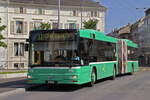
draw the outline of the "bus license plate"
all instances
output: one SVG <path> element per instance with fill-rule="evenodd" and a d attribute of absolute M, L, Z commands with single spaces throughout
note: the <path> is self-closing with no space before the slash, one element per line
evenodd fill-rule
<path fill-rule="evenodd" d="M 48 84 L 55 84 L 55 81 L 47 81 Z"/>

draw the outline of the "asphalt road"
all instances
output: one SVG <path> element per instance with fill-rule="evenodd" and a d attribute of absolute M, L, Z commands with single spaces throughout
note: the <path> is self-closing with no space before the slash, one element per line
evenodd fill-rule
<path fill-rule="evenodd" d="M 108 78 L 100 81 L 93 87 L 87 87 L 87 85 L 79 86 L 76 87 L 72 86 L 47 86 L 39 87 L 29 90 L 15 94 L 7 96 L 8 97 L 0 97 L 0 100 L 150 100 L 150 71 L 147 71 L 143 72 L 137 72 L 136 74 L 132 75 L 128 75 L 117 77 L 116 80 L 111 80 Z"/>
<path fill-rule="evenodd" d="M 23 88 L 27 86 L 26 83 L 26 78 L 12 78 L 8 79 L 0 79 L 0 94 L 8 91 L 14 90 L 19 88 Z M 0 100 L 1 100 L 1 99 L 0 98 Z"/>

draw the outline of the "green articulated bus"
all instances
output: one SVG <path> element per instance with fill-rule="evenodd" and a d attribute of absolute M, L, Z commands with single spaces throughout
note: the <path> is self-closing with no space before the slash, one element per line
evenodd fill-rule
<path fill-rule="evenodd" d="M 97 80 L 104 79 L 102 78 L 110 77 L 115 80 L 116 75 L 128 73 L 133 73 L 137 71 L 138 70 L 137 49 L 138 48 L 136 44 L 131 41 L 124 39 L 119 39 L 104 35 L 104 33 L 95 30 L 85 29 L 57 29 L 55 30 L 40 30 L 32 31 L 30 32 L 30 36 L 28 41 L 29 43 L 28 48 L 29 46 L 29 66 L 27 78 L 27 83 L 30 84 L 75 84 L 79 85 L 87 83 L 91 86 L 93 86 Z"/>

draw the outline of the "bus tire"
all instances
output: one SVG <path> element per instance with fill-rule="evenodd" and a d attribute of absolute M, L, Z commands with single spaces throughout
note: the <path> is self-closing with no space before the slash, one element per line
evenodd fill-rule
<path fill-rule="evenodd" d="M 113 80 L 115 80 L 116 76 L 116 68 L 114 66 L 113 70 L 113 74 L 111 78 Z"/>
<path fill-rule="evenodd" d="M 96 82 L 96 73 L 93 67 L 91 75 L 91 80 L 88 86 L 90 87 L 94 86 L 94 85 Z"/>

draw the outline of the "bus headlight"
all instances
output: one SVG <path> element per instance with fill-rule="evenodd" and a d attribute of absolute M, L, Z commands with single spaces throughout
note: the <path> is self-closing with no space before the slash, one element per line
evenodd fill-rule
<path fill-rule="evenodd" d="M 28 79 L 32 78 L 32 76 L 28 75 L 27 77 Z"/>
<path fill-rule="evenodd" d="M 75 74 L 74 76 L 70 76 L 71 79 L 77 79 L 77 76 Z"/>

